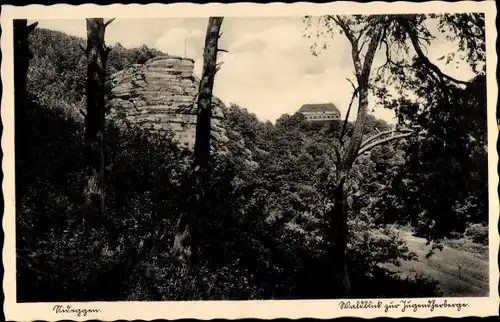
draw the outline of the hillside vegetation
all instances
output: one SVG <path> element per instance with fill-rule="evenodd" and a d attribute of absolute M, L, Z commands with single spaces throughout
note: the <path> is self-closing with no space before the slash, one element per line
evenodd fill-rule
<path fill-rule="evenodd" d="M 105 174 L 106 216 L 89 223 L 80 209 L 82 171 L 83 119 L 79 112 L 85 105 L 85 56 L 79 46 L 80 39 L 50 30 L 35 29 L 30 37 L 30 47 L 34 54 L 28 73 L 29 107 L 24 110 L 16 109 L 16 177 L 18 276 L 18 301 L 160 300 L 327 298 L 330 290 L 322 282 L 330 272 L 323 270 L 324 253 L 321 246 L 325 212 L 331 206 L 326 195 L 333 176 L 341 122 L 322 125 L 308 123 L 300 114 L 281 116 L 275 124 L 259 121 L 256 116 L 235 105 L 226 108 L 223 125 L 228 131 L 228 154 L 217 155 L 212 176 L 205 187 L 193 187 L 189 174 L 191 152 L 178 147 L 170 138 L 135 129 L 118 128 L 111 122 L 107 123 L 105 147 L 106 165 Z M 442 246 L 429 229 L 439 230 L 438 236 L 455 240 L 465 233 L 476 236 L 476 242 L 487 244 L 487 169 L 486 152 L 481 147 L 463 144 L 462 137 L 486 135 L 486 127 L 475 127 L 476 111 L 485 107 L 472 102 L 473 112 L 463 103 L 464 108 L 457 108 L 440 118 L 456 120 L 435 137 L 417 137 L 379 146 L 359 157 L 354 166 L 348 188 L 348 256 L 351 281 L 351 297 L 426 297 L 442 294 L 437 281 L 417 274 L 400 274 L 394 268 L 423 256 L 411 244 L 411 239 L 396 227 L 409 224 L 417 234 L 429 237 L 437 247 Z M 190 198 L 194 189 L 204 189 L 205 203 L 200 213 L 206 244 L 204 264 L 194 276 L 181 275 L 178 263 L 169 256 L 177 219 L 193 205 Z M 109 74 L 163 53 L 146 47 L 131 49 L 116 46 L 111 49 L 107 70 Z M 368 136 L 392 128 L 383 121 L 370 117 L 364 136 Z M 484 79 L 477 78 L 476 85 L 484 89 Z M 485 287 L 479 276 L 476 287 Z M 470 95 L 458 91 L 456 97 Z M 348 135 L 354 125 L 347 124 Z"/>

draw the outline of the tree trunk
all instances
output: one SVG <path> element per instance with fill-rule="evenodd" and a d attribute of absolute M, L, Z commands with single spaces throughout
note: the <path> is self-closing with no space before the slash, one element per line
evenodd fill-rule
<path fill-rule="evenodd" d="M 87 73 L 86 88 L 87 102 L 85 118 L 84 154 L 85 166 L 85 179 L 84 196 L 87 204 L 97 211 L 102 215 L 104 208 L 103 173 L 104 175 L 104 150 L 105 108 L 104 91 L 105 75 L 105 71 L 109 50 L 105 45 L 104 39 L 105 29 L 105 25 L 102 18 L 87 19 L 87 47 L 85 51 L 87 59 Z"/>
<path fill-rule="evenodd" d="M 361 143 L 366 120 L 368 102 L 367 98 L 368 94 L 368 87 L 361 84 L 359 91 L 359 103 L 358 114 L 349 145 L 338 170 L 337 183 L 333 190 L 332 197 L 334 205 L 327 215 L 329 222 L 327 226 L 326 239 L 326 253 L 329 269 L 332 273 L 331 288 L 334 298 L 345 298 L 349 293 L 350 287 L 350 283 L 347 265 L 347 242 L 348 236 L 346 195 L 345 184 L 359 149 Z"/>
<path fill-rule="evenodd" d="M 217 71 L 217 59 L 219 34 L 221 25 L 224 17 L 210 17 L 208 24 L 205 42 L 204 55 L 203 72 L 199 87 L 197 106 L 197 118 L 194 153 L 194 164 L 203 169 L 207 169 L 209 165 L 210 157 L 211 115 L 212 117 L 212 94 L 215 75 Z"/>
<path fill-rule="evenodd" d="M 200 232 L 203 228 L 198 223 L 199 216 L 203 213 L 204 206 L 204 191 L 205 187 L 204 183 L 209 177 L 210 160 L 211 154 L 210 142 L 211 132 L 212 98 L 213 87 L 215 75 L 218 69 L 217 63 L 218 43 L 223 17 L 210 17 L 208 24 L 205 42 L 204 54 L 203 73 L 200 83 L 197 104 L 197 118 L 195 142 L 193 166 L 193 170 L 188 183 L 190 194 L 188 204 L 188 208 L 185 214 L 181 214 L 176 227 L 174 242 L 172 249 L 173 256 L 177 258 L 184 266 L 184 272 L 188 272 L 195 268 L 200 258 L 200 246 L 201 244 L 199 240 Z"/>
<path fill-rule="evenodd" d="M 334 206 L 327 215 L 329 219 L 325 241 L 326 245 L 327 270 L 330 275 L 331 282 L 327 283 L 330 295 L 335 298 L 341 298 L 346 297 L 350 289 L 350 284 L 347 266 L 347 216 L 345 187 L 345 176 L 343 176 L 339 183 L 334 187 L 333 196 Z"/>
<path fill-rule="evenodd" d="M 34 23 L 28 26 L 26 19 L 15 19 L 13 22 L 14 85 L 14 113 L 15 117 L 14 136 L 16 167 L 22 168 L 24 166 L 23 162 L 26 158 L 25 152 L 26 152 L 23 130 L 23 126 L 19 126 L 27 116 L 30 104 L 28 104 L 26 85 L 27 75 L 30 60 L 33 56 L 29 48 L 29 40 L 28 42 L 29 33 L 35 28 L 38 23 Z M 16 225 L 16 247 L 22 249 L 26 246 L 22 236 L 29 233 L 19 225 Z M 26 193 L 27 186 L 23 184 L 19 184 L 19 172 L 15 173 L 16 178 L 15 195 L 19 198 Z M 29 297 L 30 294 L 23 290 L 26 289 L 18 283 L 17 286 L 17 299 Z M 27 257 L 27 263 L 23 264 L 19 263 L 20 255 L 18 250 L 17 255 L 17 265 L 32 265 L 31 258 Z M 19 219 L 19 213 L 16 212 L 16 220 Z M 0 131 L 2 131 L 2 125 L 0 122 Z M 0 27 L 0 38 L 2 32 Z"/>
<path fill-rule="evenodd" d="M 345 174 L 347 175 L 355 160 L 358 154 L 359 149 L 361 145 L 364 133 L 365 125 L 367 117 L 368 101 L 368 81 L 361 78 L 359 86 L 359 101 L 358 114 L 354 126 L 349 145 L 343 157 L 341 166 Z"/>
<path fill-rule="evenodd" d="M 29 60 L 34 57 L 29 48 L 28 35 L 37 26 L 38 22 L 36 22 L 28 26 L 26 19 L 17 19 L 13 21 L 14 51 L 14 63 L 15 105 L 16 109 L 22 109 L 26 108 L 27 96 L 26 86 L 27 74 L 29 66 Z"/>
<path fill-rule="evenodd" d="M 325 243 L 326 241 L 327 264 L 332 273 L 332 288 L 333 296 L 340 298 L 347 297 L 350 289 L 350 284 L 347 263 L 347 240 L 348 236 L 347 219 L 347 211 L 345 185 L 347 179 L 358 154 L 362 141 L 367 117 L 368 103 L 369 78 L 374 57 L 380 38 L 382 29 L 380 28 L 374 32 L 371 39 L 363 62 L 359 61 L 359 51 L 357 41 L 352 41 L 351 44 L 357 50 L 353 50 L 353 61 L 356 68 L 356 75 L 358 83 L 358 91 L 359 95 L 358 108 L 358 113 L 348 147 L 343 155 L 338 170 L 337 183 L 333 190 L 333 194 L 334 206 L 327 215 L 329 222 L 327 229 Z"/>

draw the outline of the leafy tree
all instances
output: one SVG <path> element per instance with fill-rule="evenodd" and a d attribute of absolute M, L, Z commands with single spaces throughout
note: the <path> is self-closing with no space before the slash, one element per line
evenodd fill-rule
<path fill-rule="evenodd" d="M 427 102 L 436 105 L 427 111 L 416 114 L 407 113 L 405 117 L 414 119 L 416 123 L 424 124 L 426 130 L 419 135 L 411 138 L 408 143 L 406 162 L 393 183 L 391 205 L 387 210 L 387 216 L 394 219 L 412 222 L 418 229 L 420 233 L 433 240 L 449 236 L 455 232 L 464 232 L 469 224 L 486 222 L 488 217 L 487 176 L 487 163 L 485 91 L 486 84 L 484 76 L 478 76 L 466 89 L 449 88 L 449 95 L 441 95 Z"/>
<path fill-rule="evenodd" d="M 337 173 L 335 182 L 330 190 L 334 204 L 327 217 L 330 221 L 325 233 L 326 248 L 329 253 L 328 257 L 332 259 L 329 265 L 332 277 L 332 288 L 337 296 L 346 296 L 349 291 L 349 282 L 346 253 L 347 245 L 347 220 L 345 183 L 355 161 L 358 155 L 379 144 L 409 136 L 411 132 L 369 143 L 365 141 L 365 148 L 362 141 L 367 118 L 368 94 L 374 83 L 386 85 L 382 76 L 371 77 L 373 60 L 378 48 L 385 44 L 386 66 L 393 75 L 384 77 L 390 79 L 397 78 L 404 81 L 406 77 L 399 62 L 394 62 L 391 55 L 391 49 L 393 45 L 405 49 L 408 57 L 417 64 L 421 66 L 419 70 L 420 74 L 430 75 L 441 84 L 452 82 L 457 85 L 470 83 L 465 81 L 461 81 L 445 74 L 425 56 L 420 45 L 421 38 L 428 41 L 432 36 L 424 22 L 429 18 L 437 18 L 442 27 L 449 26 L 451 30 L 464 48 L 471 48 L 467 52 L 470 56 L 481 55 L 480 50 L 485 41 L 481 37 L 481 23 L 484 27 L 484 20 L 477 14 L 461 15 L 459 22 L 447 15 L 414 15 L 340 16 L 326 16 L 318 18 L 324 29 L 323 33 L 333 34 L 337 30 L 348 39 L 351 45 L 351 54 L 357 83 L 353 96 L 358 95 L 358 112 L 350 140 L 348 145 L 342 144 L 338 154 Z M 464 26 L 470 21 L 473 27 L 471 33 Z M 383 90 L 377 90 L 380 97 L 388 94 Z M 401 82 L 400 90 L 406 89 L 408 84 Z M 306 17 L 305 20 L 311 28 L 311 17 Z M 446 85 L 438 86 L 438 90 L 446 91 Z M 414 50 L 415 54 L 408 52 L 410 47 Z M 411 45 L 406 45 L 408 39 Z M 322 47 L 327 47 L 326 42 Z M 318 48 L 313 46 L 313 51 Z"/>

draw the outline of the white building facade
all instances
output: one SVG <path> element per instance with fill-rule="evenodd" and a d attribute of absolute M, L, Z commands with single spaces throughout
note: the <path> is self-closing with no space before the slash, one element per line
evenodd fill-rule
<path fill-rule="evenodd" d="M 340 120 L 341 116 L 340 112 L 334 104 L 330 103 L 323 104 L 306 104 L 301 107 L 298 112 L 304 115 L 307 121 L 318 122 L 329 121 Z"/>

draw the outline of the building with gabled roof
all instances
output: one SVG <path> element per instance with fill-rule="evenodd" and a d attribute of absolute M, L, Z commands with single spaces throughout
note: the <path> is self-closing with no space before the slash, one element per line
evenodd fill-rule
<path fill-rule="evenodd" d="M 309 121 L 329 121 L 338 120 L 341 118 L 341 114 L 337 107 L 332 103 L 323 103 L 321 104 L 305 104 L 300 108 L 298 112 L 304 115 L 305 119 Z"/>

